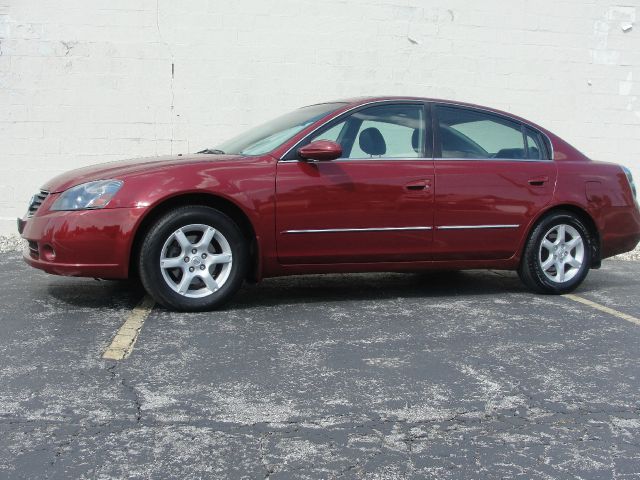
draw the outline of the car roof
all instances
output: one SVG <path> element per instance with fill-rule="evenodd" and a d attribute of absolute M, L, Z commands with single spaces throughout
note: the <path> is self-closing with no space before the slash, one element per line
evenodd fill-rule
<path fill-rule="evenodd" d="M 328 102 L 320 102 L 323 103 L 344 103 L 344 110 L 349 110 L 355 107 L 371 103 L 393 101 L 411 101 L 440 103 L 472 108 L 489 112 L 504 116 L 523 123 L 543 132 L 549 136 L 554 135 L 549 130 L 529 120 L 509 112 L 486 106 L 461 101 L 437 98 L 429 97 L 405 96 L 364 96 L 360 97 L 354 97 L 341 99 Z"/>
<path fill-rule="evenodd" d="M 415 101 L 439 103 L 456 105 L 473 108 L 485 110 L 510 117 L 516 118 L 528 123 L 533 123 L 512 113 L 500 110 L 492 107 L 455 100 L 429 97 L 403 96 L 363 96 L 361 97 L 355 97 L 338 100 L 334 102 L 325 102 L 328 103 L 345 103 L 350 105 L 348 106 L 355 106 L 370 103 L 389 101 Z"/>

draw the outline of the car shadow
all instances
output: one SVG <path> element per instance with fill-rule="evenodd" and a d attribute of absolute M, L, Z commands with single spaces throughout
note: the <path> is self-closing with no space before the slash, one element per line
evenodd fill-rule
<path fill-rule="evenodd" d="M 240 308 L 244 309 L 283 304 L 305 304 L 344 301 L 378 300 L 404 298 L 442 298 L 462 296 L 500 294 L 527 291 L 514 272 L 499 272 L 486 271 L 432 271 L 421 273 L 387 273 L 308 275 L 267 279 L 258 285 L 243 287 L 226 309 Z"/>
<path fill-rule="evenodd" d="M 422 297 L 427 298 L 493 294 L 525 291 L 514 272 L 474 271 L 430 271 L 421 273 L 376 273 L 309 275 L 269 278 L 256 285 L 245 285 L 222 310 L 257 308 L 282 304 L 305 304 L 344 301 L 356 301 Z M 57 277 L 46 285 L 47 293 L 58 301 L 74 307 L 112 309 L 133 308 L 146 293 L 138 281 L 98 281 L 91 279 Z"/>
<path fill-rule="evenodd" d="M 309 275 L 269 278 L 257 285 L 246 284 L 222 310 L 249 309 L 280 305 L 325 303 L 329 302 L 379 300 L 405 298 L 450 298 L 464 296 L 499 295 L 528 292 L 514 271 L 468 270 L 464 271 L 430 271 L 418 273 L 376 273 Z M 47 293 L 60 302 L 80 308 L 132 309 L 146 293 L 138 281 L 97 281 L 90 279 L 57 277 L 46 286 Z M 602 288 L 602 279 L 594 278 L 593 272 L 589 279 L 579 287 L 577 293 L 586 292 Z M 615 287 L 618 279 L 607 277 L 607 287 Z M 620 279 L 620 285 L 624 285 L 624 281 Z"/>
<path fill-rule="evenodd" d="M 47 293 L 58 301 L 77 308 L 123 309 L 132 309 L 146 293 L 139 282 L 125 280 L 119 281 L 97 280 L 85 278 L 69 278 L 59 277 L 47 284 Z"/>

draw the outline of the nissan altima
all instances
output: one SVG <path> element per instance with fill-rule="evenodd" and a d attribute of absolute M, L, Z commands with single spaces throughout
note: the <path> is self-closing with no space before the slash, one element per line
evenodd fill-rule
<path fill-rule="evenodd" d="M 640 239 L 640 213 L 631 172 L 621 165 L 593 161 L 549 131 L 522 118 L 490 108 L 450 101 L 405 97 L 379 97 L 336 101 L 303 107 L 196 154 L 120 161 L 77 169 L 49 180 L 31 200 L 26 216 L 18 220 L 18 228 L 27 245 L 23 257 L 28 264 L 52 274 L 117 279 L 138 277 L 150 295 L 167 308 L 188 311 L 214 309 L 230 299 L 245 280 L 255 281 L 272 276 L 331 272 L 416 271 L 428 269 L 515 269 L 526 286 L 535 292 L 558 294 L 574 290 L 603 259 L 633 249 Z"/>

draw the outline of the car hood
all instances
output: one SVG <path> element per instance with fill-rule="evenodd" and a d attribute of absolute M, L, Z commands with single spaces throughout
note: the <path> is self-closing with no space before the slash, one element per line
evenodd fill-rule
<path fill-rule="evenodd" d="M 56 193 L 64 191 L 73 186 L 96 180 L 117 179 L 124 179 L 125 177 L 162 169 L 179 167 L 188 164 L 236 161 L 247 157 L 236 155 L 224 155 L 195 154 L 182 156 L 175 155 L 116 161 L 88 166 L 66 172 L 48 181 L 41 189 L 52 193 Z"/>

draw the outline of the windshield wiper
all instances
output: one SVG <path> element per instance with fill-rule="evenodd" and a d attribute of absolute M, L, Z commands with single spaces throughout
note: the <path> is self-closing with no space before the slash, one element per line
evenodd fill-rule
<path fill-rule="evenodd" d="M 225 152 L 219 149 L 208 149 L 210 148 L 197 152 L 199 154 L 225 154 Z"/>

